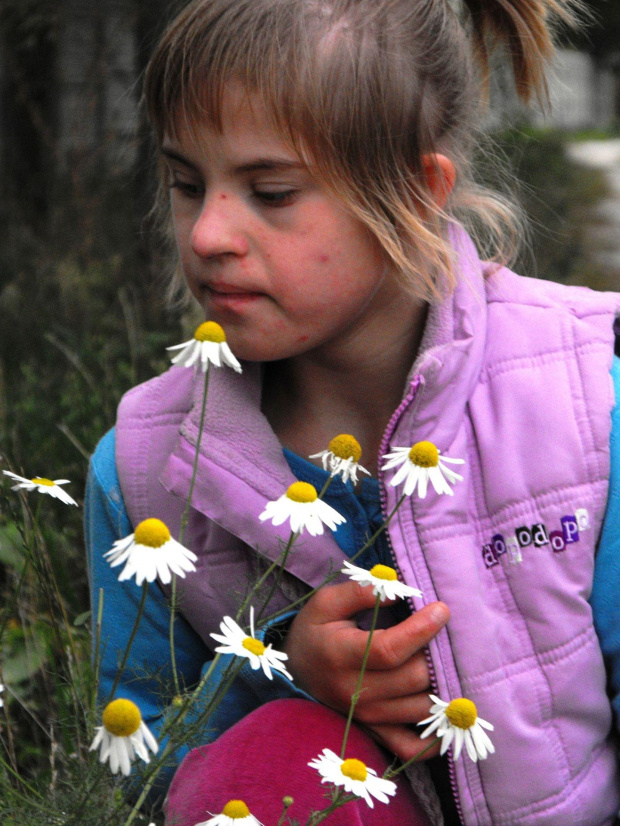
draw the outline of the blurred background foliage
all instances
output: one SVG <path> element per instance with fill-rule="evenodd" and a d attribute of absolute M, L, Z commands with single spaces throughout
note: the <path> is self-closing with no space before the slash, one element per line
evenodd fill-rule
<path fill-rule="evenodd" d="M 182 311 L 165 306 L 165 258 L 147 222 L 154 187 L 153 148 L 137 108 L 139 80 L 156 37 L 183 2 L 179 0 L 0 0 L 0 467 L 25 475 L 71 478 L 70 493 L 82 504 L 88 456 L 114 420 L 117 402 L 127 389 L 167 368 L 166 346 L 182 340 Z M 22 576 L 24 560 L 18 523 L 33 523 L 5 482 L 0 488 L 0 627 L 6 627 L 0 658 L 1 677 L 12 686 L 10 733 L 20 766 L 28 773 L 53 777 L 56 770 L 49 760 L 50 731 L 33 719 L 33 708 L 46 720 L 52 709 L 69 719 L 75 710 L 67 694 L 67 681 L 55 679 L 66 665 L 67 638 L 59 639 L 51 632 L 50 615 L 60 608 L 41 593 L 34 571 Z M 564 152 L 567 134 L 531 129 L 519 123 L 493 136 L 495 157 L 504 158 L 511 191 L 516 177 L 532 229 L 531 244 L 518 266 L 523 272 L 561 281 L 610 286 L 590 256 L 584 233 L 587 213 L 607 192 L 603 175 L 569 163 Z M 88 658 L 90 623 L 80 510 L 49 501 L 40 539 L 60 586 L 59 599 L 71 622 L 70 636 L 77 659 Z M 583 43 L 599 59 L 609 55 L 618 45 L 618 3 L 596 2 L 603 21 Z M 50 736 L 61 759 L 72 747 Z M 495 171 L 484 172 L 491 183 L 498 180 Z"/>

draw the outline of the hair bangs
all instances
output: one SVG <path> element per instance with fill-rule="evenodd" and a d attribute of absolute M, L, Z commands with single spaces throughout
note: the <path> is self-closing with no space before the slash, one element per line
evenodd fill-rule
<path fill-rule="evenodd" d="M 290 85 L 294 69 L 291 65 L 294 16 L 289 13 L 290 3 L 286 0 L 257 3 L 253 0 L 231 3 L 227 0 L 215 0 L 210 4 L 194 3 L 183 12 L 166 33 L 148 68 L 145 79 L 144 93 L 149 119 L 160 143 L 165 135 L 176 138 L 180 130 L 193 130 L 199 125 L 209 125 L 218 132 L 222 131 L 227 86 L 232 83 L 239 84 L 250 95 L 256 95 L 273 118 L 274 126 L 290 140 L 300 126 L 288 119 L 296 107 L 291 105 Z"/>

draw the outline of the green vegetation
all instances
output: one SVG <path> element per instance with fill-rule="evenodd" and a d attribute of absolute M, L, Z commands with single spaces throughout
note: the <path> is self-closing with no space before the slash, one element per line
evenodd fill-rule
<path fill-rule="evenodd" d="M 565 283 L 586 285 L 593 288 L 613 289 L 618 287 L 608 283 L 607 277 L 593 261 L 587 231 L 593 207 L 608 194 L 608 188 L 602 172 L 576 165 L 568 160 L 565 153 L 566 142 L 577 138 L 557 132 L 520 128 L 495 137 L 493 151 L 504 160 L 504 173 L 497 174 L 492 163 L 485 177 L 487 182 L 515 195 L 521 204 L 526 215 L 529 235 L 524 241 L 519 259 L 513 267 L 522 274 Z"/>

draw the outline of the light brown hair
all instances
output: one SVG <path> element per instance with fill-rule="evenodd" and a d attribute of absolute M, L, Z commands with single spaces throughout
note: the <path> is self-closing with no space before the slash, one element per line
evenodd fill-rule
<path fill-rule="evenodd" d="M 511 260 L 520 233 L 517 214 L 505 199 L 474 184 L 470 167 L 489 70 L 489 51 L 495 42 L 503 43 L 512 61 L 517 91 L 524 100 L 546 97 L 545 66 L 553 51 L 550 21 L 554 18 L 572 22 L 575 3 L 568 0 L 463 0 L 456 11 L 457 0 L 195 0 L 175 20 L 164 35 L 151 60 L 146 73 L 145 101 L 159 143 L 165 135 L 175 136 L 178 125 L 208 123 L 221 130 L 223 93 L 227 82 L 236 81 L 261 99 L 280 133 L 302 155 L 309 156 L 320 179 L 378 239 L 397 274 L 417 297 L 434 301 L 454 285 L 451 251 L 445 232 L 446 221 L 459 220 L 473 233 L 486 256 L 503 262 Z M 458 183 L 444 210 L 435 207 L 421 163 L 422 155 L 441 151 L 455 163 Z M 159 207 L 165 212 L 163 189 Z"/>

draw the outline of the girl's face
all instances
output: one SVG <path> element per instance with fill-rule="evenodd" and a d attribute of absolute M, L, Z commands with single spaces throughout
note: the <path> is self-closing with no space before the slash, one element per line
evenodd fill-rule
<path fill-rule="evenodd" d="M 164 139 L 162 151 L 169 167 L 172 215 L 179 255 L 188 286 L 203 309 L 206 318 L 219 322 L 225 330 L 230 347 L 239 359 L 264 361 L 295 357 L 318 348 L 333 347 L 387 322 L 395 300 L 402 300 L 401 290 L 388 273 L 380 244 L 313 176 L 311 170 L 275 131 L 260 104 L 233 85 L 225 95 L 222 135 L 206 125 L 180 132 L 178 140 Z"/>

